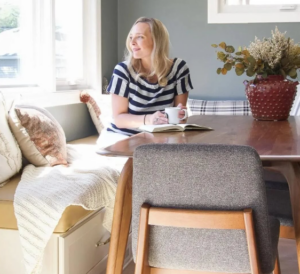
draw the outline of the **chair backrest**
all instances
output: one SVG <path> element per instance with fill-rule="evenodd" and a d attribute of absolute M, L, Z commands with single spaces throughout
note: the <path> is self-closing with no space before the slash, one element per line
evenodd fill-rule
<path fill-rule="evenodd" d="M 188 144 L 151 144 L 138 147 L 134 152 L 133 169 L 132 245 L 134 260 L 136 256 L 136 252 L 140 209 L 143 203 L 156 207 L 211 210 L 242 210 L 246 208 L 253 208 L 255 229 L 260 265 L 263 273 L 273 272 L 275 259 L 273 252 L 268 215 L 265 186 L 262 177 L 262 166 L 259 156 L 253 148 L 245 146 Z M 249 273 L 250 267 L 245 232 L 241 230 L 221 230 L 199 229 L 151 226 L 149 236 L 149 266 L 173 269 L 184 269 L 210 271 L 236 272 Z"/>

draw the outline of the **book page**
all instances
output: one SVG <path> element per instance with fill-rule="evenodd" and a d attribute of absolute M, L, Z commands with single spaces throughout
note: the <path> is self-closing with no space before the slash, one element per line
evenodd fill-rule
<path fill-rule="evenodd" d="M 194 130 L 212 130 L 212 128 L 208 127 L 201 126 L 196 124 L 165 124 L 161 125 L 143 125 L 139 127 L 139 130 L 150 132 L 175 131 Z"/>
<path fill-rule="evenodd" d="M 200 129 L 207 130 L 212 130 L 212 128 L 208 127 L 200 126 L 202 125 L 192 124 L 177 124 L 177 126 L 179 126 L 183 128 L 185 130 L 202 130 Z"/>
<path fill-rule="evenodd" d="M 170 131 L 183 131 L 183 127 L 177 126 L 179 125 L 168 124 L 164 124 L 162 125 L 143 125 L 139 127 L 140 130 L 150 132 Z"/>

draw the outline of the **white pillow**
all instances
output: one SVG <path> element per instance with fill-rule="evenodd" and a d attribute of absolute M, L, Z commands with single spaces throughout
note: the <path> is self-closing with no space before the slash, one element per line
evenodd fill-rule
<path fill-rule="evenodd" d="M 0 186 L 4 184 L 7 180 L 17 173 L 18 173 L 21 168 L 22 164 L 22 155 L 19 147 L 9 127 L 8 122 L 8 115 L 5 104 L 5 101 L 2 94 L 0 92 Z"/>
<path fill-rule="evenodd" d="M 10 110 L 8 119 L 10 127 L 20 146 L 23 154 L 29 162 L 36 166 L 44 166 L 67 165 L 67 157 L 66 138 L 63 130 L 59 123 L 56 120 L 46 109 L 32 105 L 17 105 L 13 104 Z"/>

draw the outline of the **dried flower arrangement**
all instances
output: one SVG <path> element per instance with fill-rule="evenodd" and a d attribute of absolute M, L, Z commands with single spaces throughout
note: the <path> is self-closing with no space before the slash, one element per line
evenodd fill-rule
<path fill-rule="evenodd" d="M 218 68 L 216 73 L 224 75 L 234 67 L 237 75 L 240 76 L 246 72 L 247 76 L 251 77 L 255 75 L 260 75 L 265 78 L 269 75 L 281 75 L 285 78 L 288 76 L 294 79 L 297 77 L 297 71 L 300 67 L 300 45 L 290 38 L 285 37 L 286 32 L 281 33 L 276 26 L 275 31 L 272 31 L 272 37 L 259 40 L 256 36 L 254 41 L 247 47 L 241 48 L 240 46 L 236 53 L 233 46 L 229 46 L 224 42 L 218 44 L 212 44 L 212 47 L 216 48 L 220 47 L 224 51 L 217 51 L 217 59 L 221 60 L 224 64 L 223 68 Z"/>

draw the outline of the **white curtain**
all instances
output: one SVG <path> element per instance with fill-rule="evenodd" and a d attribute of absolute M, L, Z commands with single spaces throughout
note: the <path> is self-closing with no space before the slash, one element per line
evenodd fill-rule
<path fill-rule="evenodd" d="M 290 113 L 291 116 L 300 116 L 300 85 L 297 86 L 298 89 L 293 105 L 291 110 Z"/>

